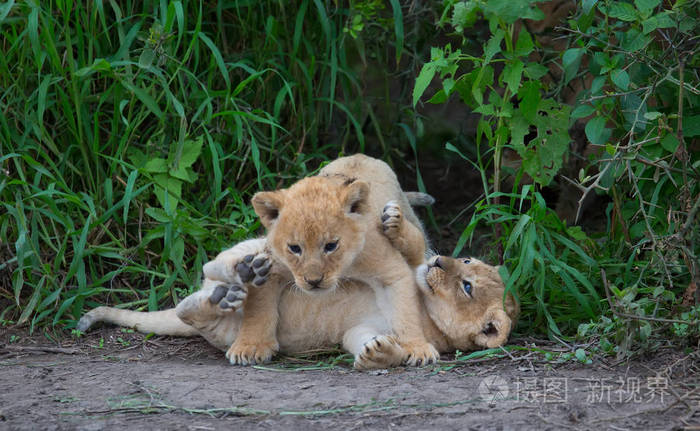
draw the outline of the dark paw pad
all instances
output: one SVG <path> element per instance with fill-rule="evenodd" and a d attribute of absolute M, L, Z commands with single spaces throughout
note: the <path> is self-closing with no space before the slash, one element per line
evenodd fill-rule
<path fill-rule="evenodd" d="M 213 304 L 218 304 L 219 308 L 225 310 L 232 309 L 236 309 L 240 307 L 247 296 L 247 291 L 243 286 L 236 284 L 218 284 L 209 298 L 209 301 Z"/>
<path fill-rule="evenodd" d="M 242 262 L 238 263 L 235 268 L 244 283 L 252 282 L 256 286 L 261 286 L 268 280 L 272 263 L 271 259 L 267 255 L 257 256 L 249 255 L 244 258 Z"/>

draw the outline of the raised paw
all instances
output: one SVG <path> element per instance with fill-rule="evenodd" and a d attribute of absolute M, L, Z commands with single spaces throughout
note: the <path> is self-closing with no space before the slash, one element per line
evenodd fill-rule
<path fill-rule="evenodd" d="M 355 358 L 354 367 L 358 369 L 387 368 L 402 364 L 404 354 L 403 350 L 395 338 L 390 336 L 380 335 L 365 343 L 359 355 Z"/>
<path fill-rule="evenodd" d="M 381 216 L 383 232 L 391 240 L 398 238 L 401 232 L 401 227 L 403 218 L 400 206 L 396 201 L 389 201 L 382 210 L 382 216 Z"/>
<path fill-rule="evenodd" d="M 214 289 L 212 293 L 209 297 L 209 302 L 212 304 L 217 304 L 222 311 L 235 311 L 241 307 L 248 294 L 247 289 L 245 286 L 238 284 L 219 283 Z"/>
<path fill-rule="evenodd" d="M 268 279 L 270 274 L 270 270 L 272 266 L 272 261 L 268 255 L 264 253 L 261 253 L 256 255 L 248 255 L 243 258 L 243 260 L 235 265 L 235 270 L 239 275 L 242 282 L 247 283 L 251 282 L 255 286 L 262 286 Z"/>
<path fill-rule="evenodd" d="M 421 342 L 422 343 L 415 342 L 413 343 L 403 343 L 402 346 L 405 352 L 405 364 L 409 366 L 419 366 L 432 364 L 437 362 L 439 358 L 439 354 L 432 344 Z"/>
<path fill-rule="evenodd" d="M 249 365 L 262 364 L 270 361 L 279 348 L 279 346 L 276 341 L 251 343 L 240 340 L 236 340 L 226 353 L 226 357 L 232 365 Z"/>

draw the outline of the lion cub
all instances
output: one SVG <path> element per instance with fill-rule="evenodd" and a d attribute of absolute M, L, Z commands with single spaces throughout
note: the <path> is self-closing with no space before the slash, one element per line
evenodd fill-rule
<path fill-rule="evenodd" d="M 374 290 L 377 304 L 404 351 L 408 365 L 428 364 L 438 360 L 438 351 L 426 339 L 420 324 L 421 318 L 416 283 L 412 267 L 422 263 L 426 245 L 422 228 L 390 167 L 380 160 L 358 154 L 337 159 L 323 168 L 317 176 L 302 179 L 287 189 L 257 193 L 252 200 L 253 208 L 268 231 L 267 242 L 272 257 L 288 269 L 296 287 L 309 295 L 334 295 L 337 287 L 346 279 L 362 282 Z M 247 300 L 256 306 L 247 308 L 238 336 L 226 354 L 233 364 L 247 364 L 269 359 L 279 347 L 277 333 L 279 296 L 283 287 L 250 291 Z M 400 211 L 405 222 L 392 227 L 390 222 L 381 223 L 378 218 L 390 210 Z M 392 238 L 398 242 L 397 247 L 391 242 Z M 213 275 L 213 279 L 227 280 Z"/>
<path fill-rule="evenodd" d="M 232 283 L 224 283 L 206 277 L 201 289 L 186 298 L 174 309 L 152 312 L 138 312 L 108 307 L 99 307 L 82 316 L 77 328 L 85 332 L 97 322 L 106 322 L 134 328 L 141 332 L 185 336 L 200 335 L 219 349 L 226 351 L 239 336 L 243 318 L 256 305 L 247 300 L 256 291 L 286 284 L 292 279 L 287 270 L 270 261 L 265 238 L 245 241 L 222 253 L 209 263 L 205 273 L 226 273 Z M 504 304 L 504 286 L 496 268 L 474 259 L 435 256 L 417 270 L 420 303 L 419 323 L 427 338 L 440 352 L 463 351 L 501 346 L 506 342 L 518 313 L 518 307 L 511 294 L 507 296 Z M 374 291 L 362 282 L 343 281 L 332 295 L 316 295 L 309 297 L 296 289 L 283 289 L 280 297 L 276 333 L 281 352 L 292 353 L 331 347 L 340 344 L 355 357 L 354 366 L 359 369 L 384 368 L 400 365 L 407 354 L 391 332 L 389 325 L 378 306 Z"/>

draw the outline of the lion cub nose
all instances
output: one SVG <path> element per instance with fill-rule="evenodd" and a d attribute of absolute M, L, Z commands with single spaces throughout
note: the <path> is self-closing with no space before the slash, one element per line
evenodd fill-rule
<path fill-rule="evenodd" d="M 319 288 L 320 283 L 322 282 L 324 277 L 322 275 L 320 278 L 311 280 L 304 277 L 304 281 L 308 284 L 311 285 L 314 289 Z"/>

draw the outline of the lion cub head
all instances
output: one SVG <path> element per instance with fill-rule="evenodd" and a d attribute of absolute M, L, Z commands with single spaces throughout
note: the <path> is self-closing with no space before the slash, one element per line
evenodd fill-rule
<path fill-rule="evenodd" d="M 504 305 L 503 298 L 505 287 L 496 267 L 491 266 L 473 258 L 454 258 L 442 256 L 436 256 L 417 269 L 417 280 L 422 293 L 427 312 L 440 330 L 444 333 L 455 348 L 462 350 L 469 350 L 477 348 L 493 348 L 505 344 L 519 312 L 519 308 L 511 294 L 507 296 Z"/>
<path fill-rule="evenodd" d="M 297 286 L 307 292 L 320 292 L 335 288 L 339 279 L 363 248 L 366 230 L 370 224 L 366 220 L 369 187 L 367 183 L 352 180 L 342 181 L 326 177 L 309 177 L 299 181 L 289 188 L 270 192 L 261 192 L 254 195 L 252 202 L 255 211 L 268 231 L 268 243 L 274 256 L 291 270 Z"/>

